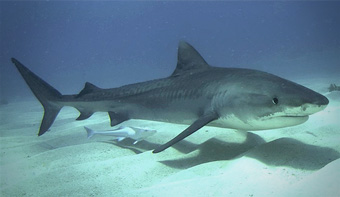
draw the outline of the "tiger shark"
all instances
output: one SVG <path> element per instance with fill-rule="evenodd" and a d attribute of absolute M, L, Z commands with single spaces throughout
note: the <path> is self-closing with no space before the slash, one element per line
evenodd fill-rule
<path fill-rule="evenodd" d="M 296 83 L 268 73 L 252 69 L 215 67 L 208 64 L 198 52 L 188 43 L 181 41 L 178 48 L 178 59 L 177 66 L 174 71 L 169 77 L 107 89 L 103 89 L 87 82 L 79 94 L 69 95 L 63 95 L 58 91 L 14 58 L 11 59 L 33 93 L 43 106 L 44 112 L 38 135 L 42 135 L 50 128 L 59 112 L 63 106 L 73 106 L 81 113 L 76 120 L 83 120 L 88 118 L 95 112 L 99 111 L 108 112 L 112 126 L 119 124 L 130 119 L 139 119 L 160 121 L 190 125 L 173 139 L 155 149 L 152 153 L 158 153 L 177 143 L 206 125 L 246 131 L 251 131 L 271 129 L 293 126 L 306 122 L 310 115 L 325 109 L 329 102 L 326 97 L 314 91 Z"/>

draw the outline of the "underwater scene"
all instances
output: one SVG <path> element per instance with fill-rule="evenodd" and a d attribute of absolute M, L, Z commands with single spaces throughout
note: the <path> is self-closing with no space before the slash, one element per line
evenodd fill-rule
<path fill-rule="evenodd" d="M 340 196 L 340 2 L 334 1 L 0 1 L 0 196 L 237 196 Z"/>

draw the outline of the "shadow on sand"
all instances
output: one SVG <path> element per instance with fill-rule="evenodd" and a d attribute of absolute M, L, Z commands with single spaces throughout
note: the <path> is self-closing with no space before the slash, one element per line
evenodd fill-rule
<path fill-rule="evenodd" d="M 320 169 L 329 163 L 339 158 L 340 158 L 340 153 L 331 148 L 325 147 L 321 147 L 307 144 L 291 138 L 282 138 L 266 143 L 262 138 L 255 134 L 249 132 L 244 143 L 230 143 L 213 138 L 201 144 L 197 145 L 184 140 L 172 147 L 185 154 L 198 150 L 198 153 L 191 157 L 182 158 L 179 154 L 179 158 L 174 160 L 165 160 L 160 162 L 172 168 L 185 169 L 201 164 L 214 161 L 226 160 L 230 160 L 244 156 L 253 158 L 271 166 L 285 166 L 297 169 L 310 170 L 316 170 Z M 137 154 L 144 152 L 146 150 L 151 150 L 159 146 L 159 144 L 152 143 L 145 141 L 140 142 L 136 145 L 132 145 L 132 140 L 126 140 L 119 143 L 109 142 L 120 147 L 129 149 L 133 151 Z"/>

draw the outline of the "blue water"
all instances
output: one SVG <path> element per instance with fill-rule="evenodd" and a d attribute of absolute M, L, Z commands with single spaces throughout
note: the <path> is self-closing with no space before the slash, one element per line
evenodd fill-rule
<path fill-rule="evenodd" d="M 311 196 L 339 196 L 339 139 L 339 92 L 328 93 L 327 88 L 331 82 L 340 85 L 340 2 L 333 1 L 329 2 L 270 2 L 192 2 L 158 2 L 154 1 L 114 2 L 109 1 L 83 2 L 79 1 L 51 2 L 6 2 L 0 1 L 0 10 L 0 192 L 5 196 L 145 196 L 224 196 L 228 194 L 236 196 Z M 131 120 L 128 126 L 146 126 L 157 130 L 157 135 L 145 142 L 117 144 L 88 141 L 83 126 L 94 128 L 110 128 L 107 113 L 97 113 L 87 120 L 75 122 L 78 112 L 74 108 L 63 108 L 48 134 L 40 137 L 36 136 L 43 113 L 43 109 L 9 59 L 15 57 L 35 73 L 64 94 L 77 94 L 88 81 L 104 89 L 169 76 L 175 68 L 177 59 L 177 48 L 179 40 L 185 40 L 194 46 L 210 65 L 224 67 L 242 67 L 262 70 L 301 83 L 327 96 L 330 100 L 329 108 L 310 117 L 309 121 L 299 126 L 247 134 L 248 138 L 234 137 L 238 134 L 227 129 L 206 128 L 182 142 L 189 150 L 169 150 L 160 154 L 152 154 L 150 150 L 154 149 L 185 129 L 185 125 L 180 125 Z M 189 149 L 194 146 L 195 152 Z"/>
<path fill-rule="evenodd" d="M 107 88 L 167 76 L 172 72 L 176 64 L 177 46 L 179 40 L 185 40 L 192 44 L 211 65 L 225 67 L 243 67 L 259 69 L 283 76 L 293 73 L 340 73 L 339 58 L 340 52 L 340 2 L 77 2 L 0 2 L 1 11 L 0 48 L 1 98 L 16 99 L 31 95 L 10 61 L 11 56 L 16 58 L 63 93 L 75 93 L 81 90 L 85 81 L 89 81 L 101 87 Z M 298 58 L 314 52 L 319 55 L 307 63 L 302 64 Z M 274 63 L 258 63 L 264 60 L 269 60 Z M 281 59 L 292 60 L 287 63 Z"/>

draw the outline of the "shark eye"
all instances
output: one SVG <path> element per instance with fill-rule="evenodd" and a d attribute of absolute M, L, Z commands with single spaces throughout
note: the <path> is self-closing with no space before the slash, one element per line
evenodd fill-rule
<path fill-rule="evenodd" d="M 273 104 L 276 104 L 274 105 L 278 104 L 279 101 L 278 98 L 274 97 L 272 100 Z"/>

